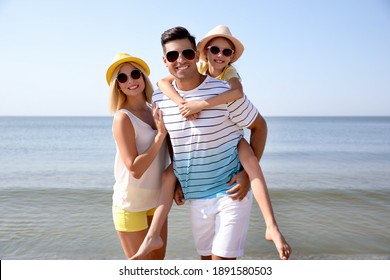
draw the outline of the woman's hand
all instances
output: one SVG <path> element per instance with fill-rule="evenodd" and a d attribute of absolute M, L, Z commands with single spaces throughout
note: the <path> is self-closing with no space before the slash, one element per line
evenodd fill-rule
<path fill-rule="evenodd" d="M 153 116 L 154 120 L 158 133 L 162 134 L 162 135 L 166 136 L 167 132 L 163 119 L 163 114 L 161 110 L 159 109 L 155 103 L 153 103 L 152 108 L 153 112 Z"/>

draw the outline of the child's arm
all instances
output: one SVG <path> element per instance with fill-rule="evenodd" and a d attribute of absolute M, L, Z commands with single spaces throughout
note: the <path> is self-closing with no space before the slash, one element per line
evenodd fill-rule
<path fill-rule="evenodd" d="M 173 80 L 174 82 L 174 78 L 173 76 L 169 76 L 159 80 L 157 83 L 157 85 L 159 88 L 164 94 L 165 95 L 179 106 L 180 105 L 185 101 L 177 92 L 172 85 Z"/>
<path fill-rule="evenodd" d="M 180 111 L 184 117 L 200 112 L 204 109 L 214 107 L 218 105 L 223 104 L 234 101 L 243 97 L 244 96 L 242 84 L 237 77 L 233 77 L 228 80 L 231 89 L 220 94 L 216 96 L 200 101 L 188 101 L 182 104 Z"/>
<path fill-rule="evenodd" d="M 174 77 L 172 76 L 168 76 L 158 81 L 157 85 L 159 88 L 163 93 L 165 95 L 179 106 L 179 109 L 181 112 L 183 104 L 187 102 L 177 93 L 177 92 L 172 85 L 173 80 L 174 82 Z M 195 120 L 198 116 L 198 114 L 188 114 L 184 115 L 182 112 L 183 117 L 184 117 L 188 120 Z"/>
<path fill-rule="evenodd" d="M 242 84 L 241 83 L 237 77 L 233 77 L 228 80 L 231 89 L 227 91 L 223 92 L 223 93 L 205 100 L 207 103 L 206 107 L 203 109 L 208 108 L 214 107 L 217 105 L 223 104 L 234 101 L 243 97 L 244 96 Z"/>

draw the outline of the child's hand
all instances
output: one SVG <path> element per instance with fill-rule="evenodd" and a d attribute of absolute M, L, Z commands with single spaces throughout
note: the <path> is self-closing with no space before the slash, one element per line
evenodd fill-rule
<path fill-rule="evenodd" d="M 199 115 L 199 113 L 203 110 L 205 105 L 204 105 L 202 101 L 184 101 L 179 105 L 179 109 L 183 117 L 184 117 L 188 120 L 192 120 L 196 119 Z"/>
<path fill-rule="evenodd" d="M 187 122 L 188 121 L 192 121 L 195 120 L 199 117 L 200 113 L 197 113 L 186 117 Z"/>

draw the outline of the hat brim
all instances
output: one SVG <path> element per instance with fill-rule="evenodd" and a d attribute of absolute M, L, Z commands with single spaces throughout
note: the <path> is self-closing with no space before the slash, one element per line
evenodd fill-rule
<path fill-rule="evenodd" d="M 133 62 L 137 64 L 141 67 L 142 67 L 144 71 L 147 75 L 148 77 L 150 74 L 150 69 L 146 62 L 139 58 L 135 57 L 126 57 L 116 61 L 112 64 L 111 64 L 106 73 L 106 79 L 109 86 L 112 78 L 112 76 L 116 68 L 120 65 L 127 62 Z"/>
<path fill-rule="evenodd" d="M 215 34 L 213 35 L 207 36 L 202 39 L 197 45 L 197 49 L 200 53 L 200 58 L 205 61 L 207 61 L 204 52 L 204 50 L 209 41 L 210 41 L 215 38 L 220 37 L 229 39 L 233 44 L 235 48 L 234 56 L 232 60 L 231 61 L 232 63 L 236 61 L 242 54 L 244 50 L 244 46 L 243 45 L 239 40 L 234 37 L 230 35 L 224 34 Z"/>

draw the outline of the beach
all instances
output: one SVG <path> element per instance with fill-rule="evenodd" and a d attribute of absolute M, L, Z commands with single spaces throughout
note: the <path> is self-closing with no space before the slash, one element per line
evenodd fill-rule
<path fill-rule="evenodd" d="M 266 178 L 278 224 L 293 249 L 292 260 L 386 260 L 390 259 L 390 145 L 390 117 L 308 117 L 296 118 L 268 117 L 267 121 L 270 134 L 261 164 Z M 0 259 L 5 260 L 28 260 L 33 259 L 56 260 L 122 260 L 124 256 L 112 222 L 111 205 L 115 148 L 111 132 L 112 117 L 0 117 L 1 136 L 0 140 L 0 202 Z M 169 238 L 166 259 L 198 259 L 193 244 L 189 222 L 187 205 L 180 207 L 174 205 L 169 217 Z M 278 258 L 274 245 L 264 239 L 264 223 L 259 209 L 254 202 L 245 254 L 241 259 L 264 259 L 273 260 Z"/>

